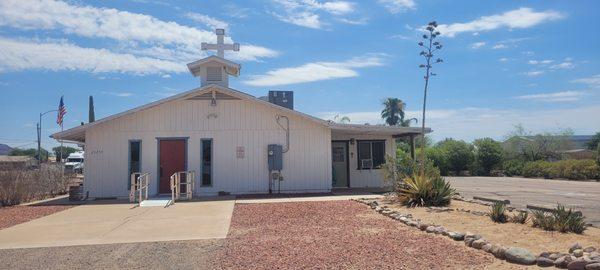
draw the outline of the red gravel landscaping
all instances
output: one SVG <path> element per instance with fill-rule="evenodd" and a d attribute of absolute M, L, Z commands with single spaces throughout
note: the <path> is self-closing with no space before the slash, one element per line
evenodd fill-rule
<path fill-rule="evenodd" d="M 234 211 L 230 231 L 224 247 L 217 258 L 221 268 L 250 269 L 303 269 L 308 268 L 331 269 L 335 268 L 354 269 L 397 269 L 482 268 L 494 261 L 493 256 L 465 247 L 462 242 L 454 242 L 443 237 L 424 233 L 406 226 L 372 211 L 365 205 L 349 201 L 331 201 L 327 202 L 308 202 L 257 204 L 236 204 Z"/>
<path fill-rule="evenodd" d="M 59 206 L 20 206 L 4 207 L 0 207 L 0 229 L 6 228 L 22 223 L 45 216 L 61 211 L 62 211 L 70 208 L 74 206 Z"/>

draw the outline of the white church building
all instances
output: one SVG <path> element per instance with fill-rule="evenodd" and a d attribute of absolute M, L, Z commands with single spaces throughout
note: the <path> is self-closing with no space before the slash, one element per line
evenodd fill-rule
<path fill-rule="evenodd" d="M 75 142 L 85 145 L 84 191 L 92 198 L 107 197 L 129 197 L 131 173 L 149 173 L 149 191 L 151 195 L 170 194 L 169 177 L 179 171 L 195 171 L 194 196 L 208 196 L 225 193 L 233 194 L 329 192 L 334 188 L 377 188 L 385 185 L 380 168 L 387 154 L 395 156 L 395 139 L 401 137 L 413 138 L 420 133 L 420 128 L 374 125 L 341 124 L 323 120 L 293 109 L 293 93 L 288 91 L 269 91 L 268 97 L 258 98 L 229 87 L 230 76 L 239 76 L 241 66 L 224 58 L 224 50 L 239 50 L 239 44 L 223 44 L 224 30 L 217 29 L 218 44 L 203 44 L 203 49 L 217 50 L 217 54 L 188 64 L 189 71 L 200 80 L 200 87 L 89 123 L 53 134 L 54 139 Z"/>

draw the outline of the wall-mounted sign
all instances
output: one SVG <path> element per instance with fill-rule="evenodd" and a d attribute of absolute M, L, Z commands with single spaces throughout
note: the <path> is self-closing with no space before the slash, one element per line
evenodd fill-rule
<path fill-rule="evenodd" d="M 245 150 L 244 146 L 237 146 L 236 149 L 236 157 L 241 159 L 244 158 L 245 154 Z"/>

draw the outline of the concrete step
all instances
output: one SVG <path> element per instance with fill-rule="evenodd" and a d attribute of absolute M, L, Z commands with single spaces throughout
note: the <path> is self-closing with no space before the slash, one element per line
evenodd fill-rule
<path fill-rule="evenodd" d="M 150 198 L 152 199 L 145 200 L 139 205 L 142 207 L 166 207 L 171 203 L 171 199 L 161 198 Z"/>

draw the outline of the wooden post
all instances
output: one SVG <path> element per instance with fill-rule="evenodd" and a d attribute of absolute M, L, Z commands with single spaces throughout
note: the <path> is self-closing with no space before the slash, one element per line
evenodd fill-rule
<path fill-rule="evenodd" d="M 415 138 L 414 134 L 412 134 L 409 136 L 410 140 L 410 147 L 411 157 L 414 161 L 416 156 L 415 153 Z"/>

